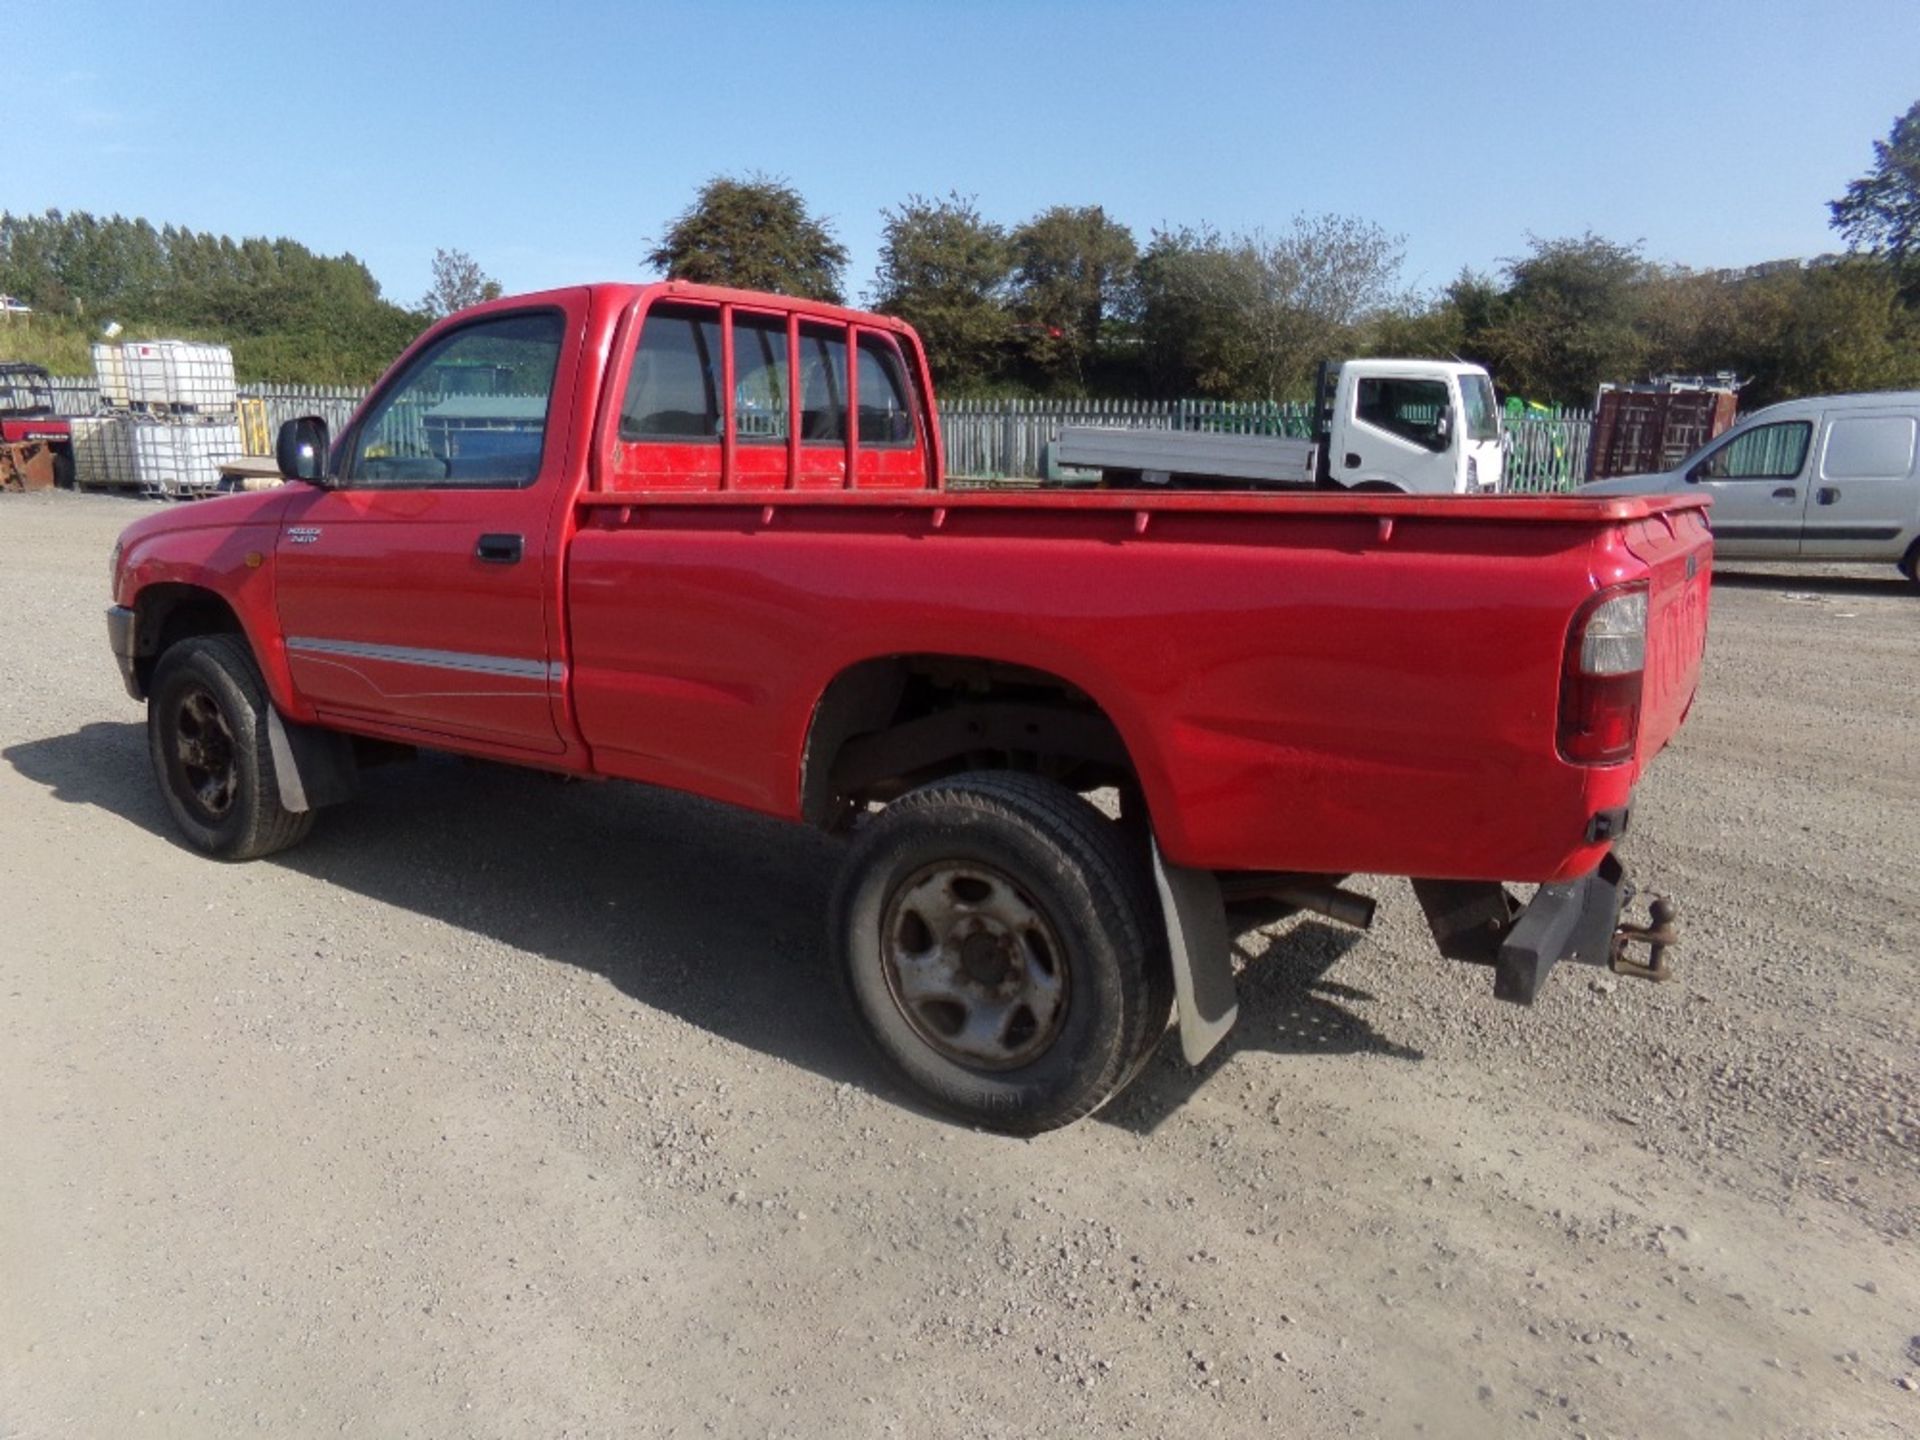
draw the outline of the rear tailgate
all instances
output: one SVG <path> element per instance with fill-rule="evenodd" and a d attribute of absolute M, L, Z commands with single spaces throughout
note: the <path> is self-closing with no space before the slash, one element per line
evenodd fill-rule
<path fill-rule="evenodd" d="M 1693 700 L 1703 662 L 1710 598 L 1712 539 L 1703 507 L 1670 508 L 1626 525 L 1627 550 L 1650 569 L 1647 648 L 1637 760 L 1643 767 L 1665 746 L 1679 728 Z"/>

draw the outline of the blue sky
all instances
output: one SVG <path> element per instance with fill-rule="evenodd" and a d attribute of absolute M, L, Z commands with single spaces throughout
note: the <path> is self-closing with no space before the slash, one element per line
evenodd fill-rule
<path fill-rule="evenodd" d="M 37 133 L 44 153 L 11 163 L 0 206 L 118 212 L 235 235 L 288 235 L 324 252 L 360 255 L 394 299 L 418 299 L 436 246 L 464 248 L 511 291 L 645 273 L 639 259 L 708 175 L 759 170 L 790 178 L 851 249 L 850 293 L 870 286 L 884 208 L 912 194 L 970 194 L 989 217 L 1012 224 L 1053 203 L 1102 203 L 1144 241 L 1153 226 L 1206 221 L 1224 229 L 1280 228 L 1298 211 L 1353 213 L 1405 237 L 1405 283 L 1425 290 L 1523 251 L 1528 235 L 1598 234 L 1643 243 L 1650 259 L 1726 267 L 1838 249 L 1824 206 L 1871 163 L 1870 146 L 1920 94 L 1920 6 L 1915 0 L 1586 5 L 1475 3 L 1186 4 L 791 0 L 787 3 L 617 4 L 604 0 L 270 3 L 0 0 L 0 13 L 35 36 L 10 74 L 14 141 Z"/>

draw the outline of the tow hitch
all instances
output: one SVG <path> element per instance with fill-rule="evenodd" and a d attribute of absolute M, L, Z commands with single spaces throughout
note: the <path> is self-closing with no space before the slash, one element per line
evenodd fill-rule
<path fill-rule="evenodd" d="M 1525 905 L 1498 883 L 1416 879 L 1412 882 L 1442 956 L 1493 967 L 1496 998 L 1531 1005 L 1553 966 L 1562 959 L 1607 967 L 1620 974 L 1664 982 L 1674 974 L 1666 952 L 1677 943 L 1677 908 L 1664 896 L 1652 897 L 1646 926 L 1622 920 L 1634 893 L 1617 858 L 1608 853 L 1594 871 L 1576 880 L 1543 884 Z M 1645 961 L 1628 957 L 1633 946 L 1647 946 Z"/>
<path fill-rule="evenodd" d="M 1666 896 L 1654 896 L 1649 905 L 1649 922 L 1645 927 L 1623 922 L 1615 930 L 1611 948 L 1610 967 L 1615 973 L 1661 982 L 1672 979 L 1673 970 L 1667 959 L 1667 950 L 1678 943 L 1676 906 Z M 1644 962 L 1629 958 L 1629 946 L 1646 945 L 1649 951 L 1648 959 Z"/>

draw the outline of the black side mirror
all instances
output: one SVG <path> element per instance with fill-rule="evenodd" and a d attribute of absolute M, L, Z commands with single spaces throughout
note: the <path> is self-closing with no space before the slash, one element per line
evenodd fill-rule
<path fill-rule="evenodd" d="M 317 485 L 325 485 L 330 440 L 326 421 L 319 416 L 304 416 L 284 422 L 278 433 L 275 453 L 278 469 L 283 477 Z"/>
<path fill-rule="evenodd" d="M 1450 445 L 1453 426 L 1453 412 L 1451 406 L 1442 408 L 1436 416 L 1429 443 L 1430 448 L 1437 453 L 1445 451 Z"/>

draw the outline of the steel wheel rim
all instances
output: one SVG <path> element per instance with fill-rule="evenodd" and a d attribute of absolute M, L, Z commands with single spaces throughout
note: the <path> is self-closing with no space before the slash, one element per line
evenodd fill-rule
<path fill-rule="evenodd" d="M 1004 872 L 979 862 L 945 861 L 921 868 L 891 892 L 882 920 L 882 966 L 894 1005 L 918 1038 L 941 1056 L 971 1069 L 997 1071 L 1021 1068 L 1042 1056 L 1058 1035 L 1068 1009 L 1070 981 L 1066 952 L 1042 908 Z"/>
<path fill-rule="evenodd" d="M 196 685 L 184 690 L 175 701 L 172 731 L 173 758 L 188 803 L 206 819 L 217 823 L 230 812 L 238 789 L 237 747 L 228 722 L 215 696 L 206 686 Z"/>

